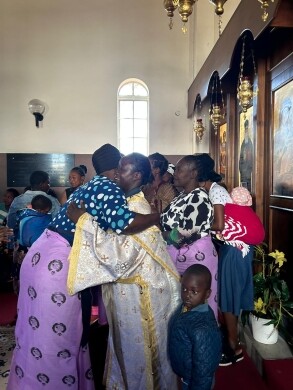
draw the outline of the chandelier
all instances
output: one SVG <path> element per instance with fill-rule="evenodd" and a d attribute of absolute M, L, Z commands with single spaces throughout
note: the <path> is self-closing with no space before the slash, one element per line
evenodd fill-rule
<path fill-rule="evenodd" d="M 267 19 L 268 18 L 268 14 L 267 10 L 269 6 L 269 1 L 263 0 L 258 0 L 261 4 L 261 8 L 263 9 L 262 20 L 265 22 Z M 272 4 L 274 1 L 275 0 L 271 0 Z"/>
<path fill-rule="evenodd" d="M 187 28 L 186 24 L 188 21 L 188 17 L 192 14 L 193 10 L 193 6 L 197 0 L 164 0 L 164 7 L 166 11 L 169 18 L 169 28 L 172 29 L 173 25 L 173 19 L 175 10 L 177 9 L 183 23 L 182 29 L 183 33 L 187 33 Z M 227 0 L 209 0 L 215 7 L 215 12 L 219 17 L 219 32 L 221 35 L 221 20 L 220 18 L 224 11 L 223 6 Z"/>
<path fill-rule="evenodd" d="M 237 94 L 237 98 L 241 107 L 245 118 L 247 110 L 251 104 L 252 99 L 254 95 L 253 89 L 253 85 L 251 82 L 249 77 L 244 75 L 245 57 L 245 53 L 246 47 L 245 43 L 246 35 L 244 35 L 242 45 L 240 65 L 240 69 L 238 81 Z M 251 49 L 250 56 L 252 60 L 253 70 L 254 70 L 254 74 L 256 77 L 256 67 L 254 58 L 254 54 L 252 48 Z M 257 94 L 257 88 L 256 91 Z"/>

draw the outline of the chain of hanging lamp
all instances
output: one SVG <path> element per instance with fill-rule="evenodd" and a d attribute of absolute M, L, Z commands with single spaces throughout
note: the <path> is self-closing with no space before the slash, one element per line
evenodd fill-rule
<path fill-rule="evenodd" d="M 175 10 L 177 9 L 183 23 L 182 30 L 184 34 L 187 32 L 187 26 L 188 18 L 192 13 L 194 4 L 199 0 L 164 0 L 164 7 L 166 11 L 169 18 L 169 29 L 172 29 L 174 24 L 173 19 Z M 209 0 L 215 7 L 215 12 L 219 17 L 219 21 L 218 25 L 219 29 L 219 34 L 220 36 L 222 31 L 221 28 L 222 24 L 221 17 L 222 13 L 223 15 L 224 10 L 223 6 L 227 0 Z"/>

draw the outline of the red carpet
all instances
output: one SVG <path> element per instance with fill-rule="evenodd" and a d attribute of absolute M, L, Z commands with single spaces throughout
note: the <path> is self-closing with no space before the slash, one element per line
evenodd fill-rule
<path fill-rule="evenodd" d="M 225 367 L 219 367 L 216 373 L 216 382 L 213 390 L 289 390 L 293 389 L 293 359 L 289 359 L 278 361 L 264 361 L 264 368 L 265 380 L 261 377 L 254 364 L 244 350 L 244 360 L 233 365 Z M 14 323 L 16 315 L 17 297 L 13 292 L 4 292 L 0 294 L 0 326 L 10 325 Z"/>
<path fill-rule="evenodd" d="M 268 390 L 293 390 L 293 359 L 281 359 L 279 360 L 264 360 L 263 363 L 264 374 L 264 378 L 268 386 Z"/>
<path fill-rule="evenodd" d="M 17 295 L 12 292 L 2 292 L 4 293 L 0 293 L 0 326 L 10 325 L 14 323 L 17 311 Z"/>
<path fill-rule="evenodd" d="M 219 367 L 216 373 L 216 381 L 215 386 L 213 390 L 269 390 L 256 368 L 254 364 L 245 352 L 244 353 L 245 356 L 243 361 L 237 363 L 226 367 Z"/>

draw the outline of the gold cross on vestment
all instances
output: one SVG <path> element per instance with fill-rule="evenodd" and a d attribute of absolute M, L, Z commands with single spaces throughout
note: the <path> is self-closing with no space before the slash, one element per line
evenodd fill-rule
<path fill-rule="evenodd" d="M 150 235 L 151 243 L 154 243 L 156 240 L 156 236 L 153 234 Z"/>
<path fill-rule="evenodd" d="M 127 249 L 129 246 L 129 240 L 126 240 L 122 245 L 123 248 Z"/>
<path fill-rule="evenodd" d="M 86 249 L 90 247 L 91 245 L 86 241 L 82 243 L 83 248 Z"/>

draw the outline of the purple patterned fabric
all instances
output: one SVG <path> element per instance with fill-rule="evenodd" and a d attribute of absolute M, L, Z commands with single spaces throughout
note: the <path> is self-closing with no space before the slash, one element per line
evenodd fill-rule
<path fill-rule="evenodd" d="M 20 280 L 20 290 L 18 302 L 18 316 L 15 333 L 16 345 L 12 359 L 11 368 L 7 390 L 60 390 L 64 389 L 79 390 L 94 390 L 93 376 L 90 364 L 88 347 L 81 348 L 80 343 L 82 332 L 82 318 L 80 295 L 69 296 L 67 292 L 68 256 L 71 247 L 67 241 L 58 234 L 46 229 L 41 236 L 32 246 L 25 257 L 21 267 Z"/>
<path fill-rule="evenodd" d="M 206 266 L 210 271 L 212 276 L 212 280 L 211 289 L 212 290 L 210 298 L 207 300 L 210 306 L 214 312 L 216 318 L 218 318 L 217 290 L 217 280 L 218 260 L 218 256 L 215 248 L 213 244 L 210 236 L 206 236 L 196 241 L 192 245 L 186 246 L 181 247 L 183 248 L 177 249 L 173 245 L 168 245 L 167 249 L 180 275 L 182 275 L 187 268 L 192 265 L 198 263 Z"/>

